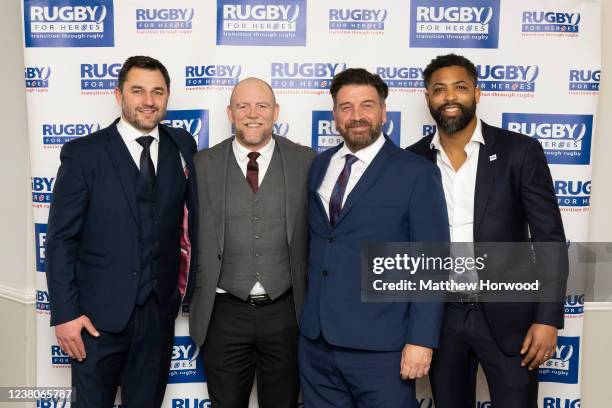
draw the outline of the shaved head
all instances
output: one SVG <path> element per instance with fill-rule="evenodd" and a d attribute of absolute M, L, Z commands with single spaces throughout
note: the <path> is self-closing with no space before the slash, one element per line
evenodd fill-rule
<path fill-rule="evenodd" d="M 241 88 L 247 85 L 256 84 L 263 85 L 269 92 L 272 98 L 274 104 L 276 104 L 276 100 L 275 97 L 274 92 L 271 86 L 265 81 L 255 77 L 248 77 L 238 82 L 234 87 L 231 94 L 230 99 L 230 105 L 234 104 L 235 95 Z"/>

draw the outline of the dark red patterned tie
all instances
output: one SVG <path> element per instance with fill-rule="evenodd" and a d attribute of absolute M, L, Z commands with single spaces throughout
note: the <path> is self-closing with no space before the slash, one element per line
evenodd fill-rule
<path fill-rule="evenodd" d="M 259 187 L 258 176 L 258 166 L 257 159 L 261 154 L 258 152 L 251 152 L 246 156 L 249 158 L 249 162 L 247 164 L 246 179 L 252 190 L 256 193 Z"/>

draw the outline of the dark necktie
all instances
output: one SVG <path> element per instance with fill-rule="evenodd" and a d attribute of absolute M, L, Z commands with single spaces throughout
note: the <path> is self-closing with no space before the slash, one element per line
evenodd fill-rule
<path fill-rule="evenodd" d="M 337 180 L 332 192 L 329 204 L 329 210 L 330 224 L 334 225 L 342 209 L 342 203 L 345 193 L 347 185 L 351 172 L 351 166 L 359 159 L 355 156 L 348 153 L 345 157 L 345 164 Z"/>
<path fill-rule="evenodd" d="M 249 158 L 249 162 L 247 164 L 246 179 L 252 190 L 256 193 L 259 187 L 258 176 L 258 166 L 257 159 L 261 154 L 258 152 L 251 152 L 246 156 Z"/>
<path fill-rule="evenodd" d="M 150 152 L 150 146 L 154 139 L 152 136 L 142 136 L 136 139 L 136 140 L 143 148 L 140 158 L 140 174 L 143 179 L 147 184 L 152 191 L 154 187 L 155 175 L 155 169 L 152 160 Z"/>

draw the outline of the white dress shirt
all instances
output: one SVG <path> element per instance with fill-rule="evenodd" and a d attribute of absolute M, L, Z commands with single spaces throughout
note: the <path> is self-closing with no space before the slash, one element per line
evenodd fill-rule
<path fill-rule="evenodd" d="M 329 220 L 329 204 L 334 187 L 346 161 L 345 157 L 348 153 L 356 156 L 358 160 L 352 164 L 350 176 L 346 188 L 342 203 L 343 207 L 348 196 L 384 144 L 386 139 L 381 133 L 377 140 L 369 146 L 360 150 L 355 153 L 351 152 L 349 148 L 345 144 L 332 156 L 324 177 L 317 191 L 322 202 Z"/>
<path fill-rule="evenodd" d="M 145 133 L 135 128 L 121 117 L 116 126 L 118 131 L 127 147 L 129 152 L 133 159 L 138 169 L 140 169 L 140 160 L 141 154 L 144 148 L 135 140 L 142 136 L 152 136 L 154 139 L 150 146 L 150 155 L 156 172 L 157 168 L 159 145 L 159 129 L 157 125 L 150 133 Z"/>
<path fill-rule="evenodd" d="M 456 172 L 441 144 L 439 134 L 435 133 L 430 146 L 437 150 L 437 165 L 441 172 L 443 188 L 446 201 L 449 223 L 450 238 L 452 242 L 474 242 L 473 232 L 474 222 L 474 204 L 476 177 L 480 147 L 485 144 L 482 132 L 480 121 L 477 121 L 477 125 L 469 141 L 464 148 L 467 158 Z M 474 257 L 473 245 L 450 246 L 454 256 L 463 257 Z M 469 269 L 460 276 L 451 274 L 452 279 L 463 282 L 475 282 L 479 279 L 476 269 Z"/>
<path fill-rule="evenodd" d="M 274 138 L 271 138 L 268 144 L 258 151 L 260 154 L 256 160 L 258 165 L 258 184 L 260 187 L 269 166 L 274 152 L 275 144 Z M 246 180 L 247 165 L 249 161 L 248 154 L 252 151 L 243 146 L 234 138 L 232 145 L 232 149 L 237 162 Z M 258 295 L 267 293 L 265 289 L 261 283 L 257 281 L 250 291 L 250 295 Z M 216 289 L 216 293 L 226 293 L 226 291 L 217 287 Z"/>
<path fill-rule="evenodd" d="M 267 145 L 258 151 L 261 155 L 256 159 L 258 166 L 258 184 L 260 187 L 270 163 L 274 152 L 275 144 L 274 138 L 271 138 Z M 232 149 L 237 162 L 246 180 L 247 166 L 249 161 L 248 154 L 252 151 L 242 145 L 234 138 L 232 145 Z"/>
<path fill-rule="evenodd" d="M 467 157 L 465 161 L 456 172 L 441 144 L 439 134 L 435 133 L 430 146 L 437 150 L 437 165 L 441 172 L 443 188 L 446 201 L 449 223 L 450 237 L 452 242 L 473 242 L 474 206 L 475 185 L 480 146 L 484 144 L 480 122 L 477 120 L 477 125 L 471 138 L 464 148 Z"/>

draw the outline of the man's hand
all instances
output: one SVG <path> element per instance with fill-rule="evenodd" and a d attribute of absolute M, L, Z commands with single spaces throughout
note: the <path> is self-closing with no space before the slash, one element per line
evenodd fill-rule
<path fill-rule="evenodd" d="M 430 348 L 410 344 L 406 344 L 402 350 L 402 354 L 400 374 L 403 380 L 420 378 L 428 374 L 432 358 L 433 350 Z"/>
<path fill-rule="evenodd" d="M 80 362 L 87 357 L 81 335 L 81 331 L 85 328 L 92 336 L 97 337 L 100 335 L 93 325 L 88 317 L 81 315 L 80 317 L 62 324 L 55 326 L 55 334 L 59 345 L 64 352 L 68 354 L 71 358 L 76 359 Z"/>
<path fill-rule="evenodd" d="M 531 326 L 526 335 L 521 348 L 520 354 L 525 356 L 521 363 L 521 366 L 529 365 L 528 368 L 530 371 L 535 369 L 555 354 L 557 341 L 557 335 L 558 329 L 553 326 L 533 323 Z"/>

